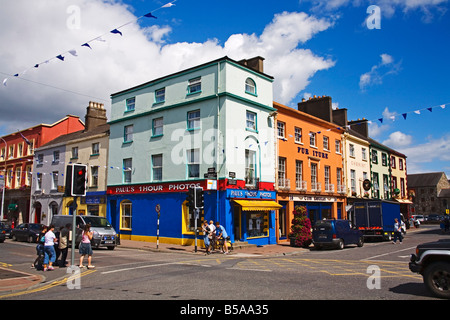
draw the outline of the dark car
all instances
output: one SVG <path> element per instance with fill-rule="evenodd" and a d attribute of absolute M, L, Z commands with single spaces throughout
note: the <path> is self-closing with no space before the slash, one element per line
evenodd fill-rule
<path fill-rule="evenodd" d="M 11 238 L 11 230 L 12 230 L 11 226 L 5 223 L 0 223 L 0 228 L 2 228 L 5 232 L 6 237 Z"/>
<path fill-rule="evenodd" d="M 416 247 L 416 253 L 411 255 L 409 264 L 409 268 L 412 272 L 422 274 L 425 286 L 436 296 L 442 298 L 450 299 L 450 239 L 442 239 L 438 241 L 421 244 Z"/>
<path fill-rule="evenodd" d="M 327 246 L 335 247 L 339 249 L 343 249 L 347 245 L 351 244 L 355 244 L 359 247 L 363 247 L 364 241 L 363 234 L 358 230 L 351 227 L 351 222 L 348 220 L 322 220 L 316 222 L 313 229 L 313 239 L 314 247 L 318 249 Z"/>
<path fill-rule="evenodd" d="M 11 231 L 11 236 L 14 241 L 27 241 L 31 243 L 33 242 L 37 242 L 37 239 L 41 231 L 43 226 L 42 224 L 30 223 L 23 223 L 18 226 Z"/>
<path fill-rule="evenodd" d="M 6 237 L 6 230 L 2 227 L 4 226 L 0 225 L 0 243 L 3 243 L 5 241 Z"/>

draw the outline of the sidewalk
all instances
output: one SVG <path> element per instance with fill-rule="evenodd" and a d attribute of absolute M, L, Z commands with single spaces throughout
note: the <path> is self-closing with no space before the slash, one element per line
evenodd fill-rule
<path fill-rule="evenodd" d="M 281 244 L 277 244 L 260 246 L 248 246 L 239 248 L 235 247 L 230 252 L 230 256 L 242 256 L 263 257 L 276 256 L 291 255 L 301 253 L 308 249 L 292 247 L 286 242 Z M 180 253 L 198 255 L 205 255 L 206 251 L 203 247 L 197 246 L 197 253 L 194 246 L 185 246 L 173 244 L 159 243 L 158 249 L 156 242 L 150 242 L 127 240 L 121 240 L 121 244 L 118 248 L 124 248 L 146 250 L 157 252 L 176 253 Z M 220 254 L 216 250 L 213 254 Z"/>

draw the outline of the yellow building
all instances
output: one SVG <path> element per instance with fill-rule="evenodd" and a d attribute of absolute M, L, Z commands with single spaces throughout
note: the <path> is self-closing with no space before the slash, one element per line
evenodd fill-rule
<path fill-rule="evenodd" d="M 64 156 L 66 164 L 82 164 L 87 165 L 87 180 L 86 197 L 77 197 L 76 213 L 80 215 L 97 215 L 106 217 L 106 208 L 107 204 L 106 197 L 106 189 L 107 165 L 109 141 L 109 124 L 107 124 L 106 111 L 101 103 L 90 102 L 86 116 L 86 130 L 73 135 L 66 145 L 66 151 Z M 74 209 L 74 197 L 64 197 L 63 202 L 63 215 L 72 214 Z"/>

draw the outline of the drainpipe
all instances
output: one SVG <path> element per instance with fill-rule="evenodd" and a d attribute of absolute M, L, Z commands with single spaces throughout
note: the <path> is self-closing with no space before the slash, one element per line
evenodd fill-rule
<path fill-rule="evenodd" d="M 219 189 L 220 191 L 219 184 L 219 172 L 220 170 L 219 165 L 220 143 L 219 145 L 220 137 L 220 98 L 219 94 L 220 84 L 220 60 L 217 64 L 217 86 L 216 90 L 217 106 L 217 124 L 216 147 L 216 184 L 217 188 L 216 193 L 216 216 L 215 221 L 219 221 L 219 210 L 220 206 Z"/>

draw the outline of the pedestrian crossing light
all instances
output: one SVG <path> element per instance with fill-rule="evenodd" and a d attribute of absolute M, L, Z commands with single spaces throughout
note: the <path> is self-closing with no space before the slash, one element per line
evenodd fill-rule
<path fill-rule="evenodd" d="M 86 183 L 87 179 L 86 177 L 87 169 L 87 165 L 76 164 L 74 166 L 73 164 L 72 176 L 72 180 L 71 195 L 74 196 L 85 196 L 86 194 Z"/>
<path fill-rule="evenodd" d="M 203 188 L 199 187 L 200 188 L 195 188 L 195 207 L 198 208 L 203 208 L 204 206 L 204 195 Z"/>
<path fill-rule="evenodd" d="M 193 209 L 195 206 L 195 189 L 193 188 L 189 188 L 188 191 L 186 200 L 187 202 L 187 207 L 191 209 Z"/>

